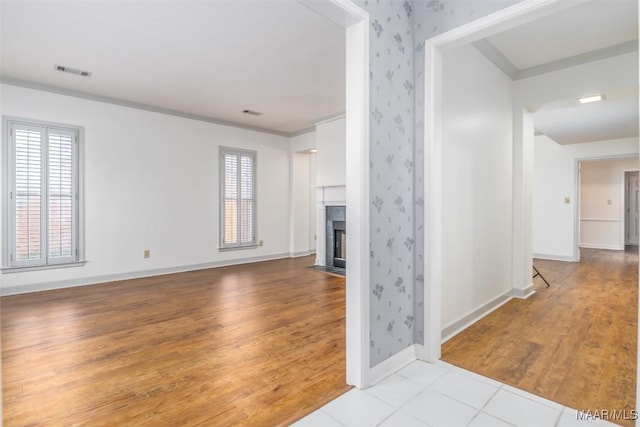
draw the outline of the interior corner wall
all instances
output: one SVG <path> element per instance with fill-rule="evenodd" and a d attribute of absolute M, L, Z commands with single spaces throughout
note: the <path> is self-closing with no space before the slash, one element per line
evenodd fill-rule
<path fill-rule="evenodd" d="M 578 184 L 576 180 L 576 163 L 577 159 L 602 158 L 617 156 L 637 155 L 638 151 L 638 138 L 632 138 L 565 145 L 560 145 L 545 135 L 535 136 L 535 143 L 533 213 L 533 245 L 534 257 L 539 258 L 569 261 L 577 261 L 577 256 L 574 252 L 576 238 L 574 225 L 575 217 L 575 192 Z M 569 203 L 564 202 L 568 196 Z"/>
<path fill-rule="evenodd" d="M 316 241 L 317 237 L 316 233 L 317 227 L 316 225 L 317 217 L 316 213 L 317 209 L 316 182 L 317 178 L 317 154 L 309 154 L 309 187 L 308 198 L 309 220 L 309 228 L 308 232 L 309 246 L 309 253 L 315 253 L 316 249 Z"/>
<path fill-rule="evenodd" d="M 343 116 L 334 120 L 327 121 L 316 125 L 316 129 L 317 165 L 317 186 L 321 187 L 342 186 L 346 186 L 346 120 Z"/>
<path fill-rule="evenodd" d="M 292 164 L 292 184 L 293 188 L 292 197 L 293 216 L 292 221 L 292 245 L 291 256 L 304 256 L 312 253 L 312 244 L 309 238 L 311 228 L 315 229 L 315 223 L 311 224 L 311 213 L 316 209 L 312 209 L 309 202 L 311 194 L 315 195 L 315 189 L 311 189 L 310 172 L 312 155 L 307 153 L 293 153 Z"/>
<path fill-rule="evenodd" d="M 2 274 L 2 293 L 11 293 L 100 282 L 115 279 L 266 259 L 281 258 L 289 255 L 289 139 L 284 137 L 56 94 L 2 84 L 2 115 L 84 126 L 84 225 L 86 265 L 80 267 Z M 257 238 L 264 241 L 264 246 L 245 250 L 219 251 L 219 167 L 218 150 L 221 145 L 257 151 Z M 151 250 L 151 258 L 143 259 L 144 249 Z"/>
<path fill-rule="evenodd" d="M 316 179 L 316 154 L 308 151 L 317 148 L 316 139 L 316 131 L 306 133 L 290 138 L 291 162 L 291 208 L 290 241 L 290 254 L 295 257 L 308 255 L 315 252 L 315 235 L 316 225 L 315 221 L 316 199 L 315 185 Z"/>
<path fill-rule="evenodd" d="M 493 308 L 492 302 L 508 297 L 511 287 L 512 237 L 512 190 L 513 138 L 512 81 L 472 46 L 468 45 L 443 53 L 442 90 L 442 165 L 443 177 L 442 218 L 442 326 L 445 331 L 459 328 L 474 320 L 473 316 Z"/>
<path fill-rule="evenodd" d="M 625 246 L 624 232 L 625 226 L 625 217 L 624 213 L 625 197 L 624 191 L 625 183 L 625 171 L 637 171 L 639 166 L 639 160 L 637 156 L 633 158 L 615 159 L 582 162 L 580 173 L 580 247 L 616 250 L 624 250 Z"/>

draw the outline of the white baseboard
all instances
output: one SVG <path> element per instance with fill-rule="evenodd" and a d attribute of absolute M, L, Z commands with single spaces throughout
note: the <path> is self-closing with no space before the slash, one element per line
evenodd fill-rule
<path fill-rule="evenodd" d="M 467 314 L 443 329 L 441 333 L 442 343 L 447 341 L 471 325 L 497 309 L 513 298 L 513 290 L 509 290 Z"/>
<path fill-rule="evenodd" d="M 517 288 L 512 289 L 512 291 L 513 297 L 521 299 L 526 299 L 533 295 L 535 292 L 533 282 L 531 285 L 524 289 L 515 289 Z"/>
<path fill-rule="evenodd" d="M 416 353 L 416 343 L 403 350 L 380 363 L 370 368 L 368 376 L 368 386 L 372 386 L 398 371 L 414 361 L 417 360 Z"/>
<path fill-rule="evenodd" d="M 33 292 L 52 290 L 72 287 L 85 286 L 117 281 L 162 275 L 220 267 L 281 259 L 290 257 L 288 253 L 277 254 L 214 262 L 189 265 L 140 271 L 71 279 L 51 282 L 43 282 L 19 286 L 4 287 L 0 288 L 0 295 L 5 296 Z"/>
<path fill-rule="evenodd" d="M 306 250 L 308 251 L 291 252 L 289 253 L 289 257 L 293 258 L 302 257 L 313 255 L 315 255 L 315 250 Z"/>
<path fill-rule="evenodd" d="M 595 249 L 616 250 L 625 250 L 624 246 L 621 247 L 618 245 L 601 244 L 595 243 L 580 243 L 580 247 L 583 248 Z"/>
<path fill-rule="evenodd" d="M 578 262 L 572 257 L 574 256 L 570 256 L 551 254 L 546 254 L 534 253 L 533 256 L 534 259 L 539 259 L 555 261 L 572 262 Z"/>

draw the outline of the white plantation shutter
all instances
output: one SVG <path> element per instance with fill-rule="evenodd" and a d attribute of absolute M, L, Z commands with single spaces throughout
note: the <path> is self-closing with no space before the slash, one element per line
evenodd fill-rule
<path fill-rule="evenodd" d="M 14 172 L 13 204 L 14 216 L 14 238 L 15 246 L 13 259 L 16 264 L 29 265 L 37 265 L 43 263 L 42 243 L 44 239 L 43 232 L 44 231 L 42 209 L 44 202 L 44 184 L 43 163 L 45 128 L 25 127 L 12 129 Z"/>
<path fill-rule="evenodd" d="M 75 134 L 71 132 L 58 130 L 50 130 L 48 136 L 48 203 L 47 207 L 48 213 L 48 250 L 49 262 L 59 262 L 75 258 L 75 246 L 74 220 L 75 214 L 75 195 L 76 191 L 75 184 Z"/>
<path fill-rule="evenodd" d="M 78 133 L 77 129 L 65 129 L 14 122 L 9 122 L 10 136 L 9 140 L 10 182 L 9 197 L 10 201 L 9 236 L 11 243 L 9 259 L 9 267 L 26 267 L 65 263 L 77 261 L 77 232 L 78 228 L 77 201 L 77 186 L 78 178 L 77 147 Z"/>
<path fill-rule="evenodd" d="M 225 148 L 221 148 L 222 194 L 222 217 L 221 230 L 222 238 L 221 247 L 227 248 L 256 245 L 255 220 L 255 174 L 256 166 L 255 162 L 256 156 L 255 152 L 244 151 Z"/>
<path fill-rule="evenodd" d="M 240 231 L 241 244 L 254 244 L 254 231 L 253 227 L 254 221 L 254 211 L 253 207 L 254 203 L 253 172 L 253 157 L 244 155 L 240 155 L 240 188 L 241 194 Z"/>
<path fill-rule="evenodd" d="M 224 206 L 224 245 L 238 245 L 238 239 L 238 165 L 237 156 L 229 154 L 224 154 L 224 177 L 225 181 L 224 188 L 225 193 Z"/>

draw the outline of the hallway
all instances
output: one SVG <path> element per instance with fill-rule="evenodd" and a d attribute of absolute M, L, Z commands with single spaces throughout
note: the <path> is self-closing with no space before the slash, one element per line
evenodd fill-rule
<path fill-rule="evenodd" d="M 536 293 L 527 300 L 514 299 L 453 338 L 443 345 L 442 360 L 466 369 L 574 408 L 586 410 L 635 410 L 636 383 L 638 288 L 638 252 L 630 250 L 624 252 L 592 249 L 581 249 L 582 259 L 580 263 L 535 260 L 535 265 L 552 285 L 547 289 L 540 278 L 535 279 Z"/>

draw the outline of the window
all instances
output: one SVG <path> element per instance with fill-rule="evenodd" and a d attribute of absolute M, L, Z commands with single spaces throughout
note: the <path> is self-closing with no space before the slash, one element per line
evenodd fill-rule
<path fill-rule="evenodd" d="M 15 268 L 53 266 L 79 262 L 79 149 L 81 129 L 39 122 L 5 119 L 4 128 L 7 132 L 3 156 L 7 173 L 4 202 L 6 215 L 5 229 L 7 233 L 4 267 Z"/>
<path fill-rule="evenodd" d="M 256 202 L 256 153 L 252 151 L 246 151 L 222 147 L 220 151 L 221 167 L 221 186 L 220 190 L 221 198 L 221 248 L 238 248 L 256 245 L 256 226 L 255 222 Z"/>

